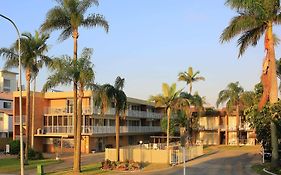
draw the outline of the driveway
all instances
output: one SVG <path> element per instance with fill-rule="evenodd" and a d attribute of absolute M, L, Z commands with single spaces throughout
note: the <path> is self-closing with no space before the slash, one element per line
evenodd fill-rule
<path fill-rule="evenodd" d="M 186 174 L 189 175 L 258 175 L 251 171 L 251 165 L 256 164 L 254 163 L 259 163 L 261 159 L 259 155 L 259 147 L 246 148 L 240 147 L 242 148 L 219 149 L 214 151 L 208 155 L 205 155 L 201 157 L 186 163 L 187 168 L 186 169 Z M 179 165 L 181 166 L 177 166 L 161 171 L 156 171 L 148 173 L 134 173 L 134 175 L 138 174 L 153 175 L 183 175 L 183 166 Z"/>

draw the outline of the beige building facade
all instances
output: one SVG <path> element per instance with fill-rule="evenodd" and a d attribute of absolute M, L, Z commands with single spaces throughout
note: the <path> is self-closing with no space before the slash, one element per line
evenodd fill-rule
<path fill-rule="evenodd" d="M 200 116 L 199 121 L 199 128 L 196 140 L 197 143 L 201 143 L 205 145 L 219 145 L 223 144 L 228 145 L 237 145 L 237 134 L 239 137 L 239 144 L 242 145 L 254 145 L 256 142 L 256 137 L 254 129 L 249 126 L 249 125 L 250 124 L 245 121 L 245 117 L 241 115 L 239 116 L 239 120 L 238 127 L 239 125 L 239 130 L 237 133 L 236 122 L 236 116 L 234 112 L 230 115 L 229 115 L 225 112 L 219 112 L 215 115 Z"/>
<path fill-rule="evenodd" d="M 35 97 L 35 113 L 34 132 L 32 133 L 34 137 L 34 148 L 39 151 L 48 152 L 54 152 L 58 151 L 62 152 L 73 151 L 73 92 L 50 92 L 42 93 L 36 92 Z M 93 151 L 102 151 L 106 148 L 115 147 L 115 108 L 110 108 L 103 117 L 100 114 L 100 109 L 93 105 L 92 91 L 85 91 L 82 106 L 82 146 L 81 151 L 85 153 L 89 153 Z M 163 115 L 156 110 L 153 104 L 143 100 L 132 98 L 128 98 L 128 107 L 125 118 L 120 119 L 120 146 L 134 145 L 140 141 L 148 142 L 151 135 L 158 135 L 162 134 L 160 126 L 160 120 Z M 14 130 L 13 139 L 19 139 L 19 93 L 15 91 L 13 95 L 14 97 Z M 23 92 L 23 106 L 25 106 L 26 96 L 26 92 Z M 23 110 L 24 125 L 25 123 L 25 110 Z"/>

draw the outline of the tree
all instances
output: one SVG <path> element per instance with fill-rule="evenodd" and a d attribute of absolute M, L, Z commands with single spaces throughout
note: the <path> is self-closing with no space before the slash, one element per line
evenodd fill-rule
<path fill-rule="evenodd" d="M 200 72 L 198 71 L 197 70 L 194 74 L 193 69 L 192 67 L 189 67 L 187 71 L 183 72 L 180 72 L 178 75 L 178 79 L 179 81 L 183 81 L 187 83 L 186 84 L 190 86 L 189 94 L 190 93 L 191 95 L 192 89 L 192 83 L 194 82 L 198 82 L 196 81 L 203 80 L 204 82 L 205 78 L 204 77 L 198 76 Z"/>
<path fill-rule="evenodd" d="M 56 0 L 58 5 L 48 11 L 46 18 L 44 22 L 41 27 L 42 31 L 47 31 L 51 32 L 55 30 L 63 30 L 59 37 L 60 42 L 68 38 L 72 35 L 74 43 L 73 58 L 75 62 L 77 58 L 77 50 L 78 44 L 77 44 L 79 33 L 78 31 L 79 27 L 84 27 L 89 28 L 99 26 L 104 28 L 108 32 L 109 27 L 108 23 L 102 15 L 98 14 L 90 14 L 85 19 L 86 12 L 92 5 L 98 6 L 99 4 L 98 0 Z M 77 126 L 77 86 L 75 81 L 73 88 L 74 94 L 74 152 L 81 152 L 77 148 L 77 144 L 76 140 L 79 133 L 77 132 L 81 126 Z M 73 167 L 75 174 L 81 171 L 79 164 L 79 157 L 75 156 L 78 154 L 74 154 L 74 162 Z"/>
<path fill-rule="evenodd" d="M 240 117 L 239 119 L 241 100 L 241 95 L 244 91 L 242 87 L 240 85 L 239 87 L 239 82 L 235 82 L 237 83 L 230 83 L 225 90 L 220 91 L 218 97 L 216 104 L 218 107 L 220 103 L 221 104 L 226 102 L 226 105 L 228 112 L 231 112 L 234 106 L 235 108 L 236 106 L 236 124 L 237 140 L 236 142 L 238 146 L 239 144 L 239 125 Z"/>
<path fill-rule="evenodd" d="M 26 135 L 25 160 L 25 164 L 28 164 L 28 150 L 30 146 L 30 127 L 32 124 L 30 121 L 30 112 L 31 114 L 30 105 L 30 82 L 33 74 L 36 75 L 45 63 L 46 66 L 50 62 L 50 58 L 44 54 L 47 50 L 47 46 L 46 42 L 50 35 L 43 33 L 39 33 L 36 31 L 34 36 L 30 33 L 23 33 L 20 39 L 21 45 L 21 64 L 25 71 L 26 85 Z M 6 69 L 18 67 L 18 62 L 19 56 L 17 51 L 18 49 L 17 44 L 18 46 L 18 40 L 9 48 L 0 48 L 0 55 L 4 57 L 6 60 L 4 67 Z"/>
<path fill-rule="evenodd" d="M 89 88 L 93 85 L 95 76 L 93 69 L 93 64 L 91 63 L 92 49 L 84 48 L 80 57 L 75 61 L 70 57 L 66 55 L 59 58 L 55 58 L 50 68 L 53 73 L 52 75 L 48 77 L 47 81 L 43 87 L 42 91 L 46 92 L 49 88 L 55 87 L 59 85 L 68 85 L 73 82 L 77 82 L 77 86 L 79 91 L 78 100 L 78 110 L 77 127 L 77 131 L 78 135 L 76 136 L 77 142 L 77 150 L 80 150 L 74 153 L 76 158 L 78 156 L 78 166 L 79 171 L 81 168 L 81 130 L 82 108 L 82 100 L 84 96 L 84 90 Z"/>
<path fill-rule="evenodd" d="M 171 114 L 173 110 L 178 109 L 178 98 L 181 91 L 182 90 L 177 91 L 176 89 L 176 85 L 175 83 L 170 86 L 167 83 L 163 83 L 162 86 L 162 94 L 160 94 L 155 96 L 151 96 L 148 100 L 154 102 L 156 107 L 164 108 L 167 116 L 167 150 L 169 147 L 169 141 L 170 131 L 169 133 L 170 127 L 170 122 Z"/>
<path fill-rule="evenodd" d="M 120 115 L 124 117 L 125 119 L 125 114 L 127 107 L 127 97 L 124 91 L 123 91 L 125 80 L 125 79 L 118 76 L 115 81 L 115 82 L 114 86 L 110 85 L 111 84 L 106 84 L 99 86 L 95 86 L 94 89 L 94 97 L 95 105 L 99 106 L 101 108 L 101 112 L 102 116 L 106 112 L 109 105 L 113 102 L 113 106 L 115 109 L 115 118 L 116 138 L 116 160 L 119 161 L 120 143 L 119 138 L 120 140 Z"/>
<path fill-rule="evenodd" d="M 260 109 L 265 105 L 268 100 L 270 101 L 270 105 L 276 103 L 278 99 L 278 90 L 277 83 L 275 53 L 274 44 L 273 25 L 279 25 L 281 20 L 280 8 L 280 4 L 279 0 L 254 0 L 256 1 L 248 0 L 227 0 L 226 5 L 238 12 L 238 16 L 235 16 L 230 22 L 229 26 L 225 28 L 220 38 L 221 42 L 225 42 L 229 41 L 240 34 L 239 40 L 238 38 L 239 53 L 238 57 L 242 56 L 245 51 L 249 45 L 256 46 L 261 36 L 265 36 L 264 44 L 266 55 L 264 59 L 263 70 L 262 77 L 261 77 L 264 89 L 262 97 L 260 101 L 259 108 Z M 272 150 L 272 160 L 271 162 L 273 167 L 278 167 L 278 146 L 276 126 L 272 120 L 271 124 Z"/>

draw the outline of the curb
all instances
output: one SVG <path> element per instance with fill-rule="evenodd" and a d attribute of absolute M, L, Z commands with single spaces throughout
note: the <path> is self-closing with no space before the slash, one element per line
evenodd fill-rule
<path fill-rule="evenodd" d="M 264 168 L 263 167 L 263 171 L 268 174 L 273 175 L 278 175 L 269 171 Z"/>

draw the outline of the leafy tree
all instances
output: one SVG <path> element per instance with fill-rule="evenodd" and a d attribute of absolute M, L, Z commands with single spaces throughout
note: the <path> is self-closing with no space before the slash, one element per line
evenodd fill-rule
<path fill-rule="evenodd" d="M 220 38 L 221 42 L 225 42 L 229 41 L 235 37 L 239 35 L 241 36 L 238 39 L 239 53 L 238 57 L 242 56 L 245 51 L 249 45 L 256 46 L 260 38 L 264 33 L 265 39 L 264 45 L 266 53 L 266 56 L 264 60 L 262 77 L 264 89 L 263 98 L 261 99 L 260 108 L 269 98 L 270 104 L 276 103 L 278 99 L 278 90 L 277 83 L 275 53 L 274 44 L 273 25 L 279 25 L 281 20 L 280 8 L 280 4 L 279 0 L 236 0 L 226 0 L 226 5 L 238 12 L 238 15 L 233 18 L 230 22 L 229 26 L 225 28 Z M 272 152 L 272 166 L 277 168 L 278 164 L 278 146 L 276 126 L 273 121 L 271 122 Z"/>
<path fill-rule="evenodd" d="M 170 86 L 166 83 L 163 83 L 162 86 L 162 94 L 157 95 L 155 96 L 151 96 L 149 99 L 149 101 L 151 101 L 155 103 L 156 107 L 160 108 L 164 108 L 165 112 L 165 113 L 167 116 L 167 150 L 169 146 L 170 127 L 170 120 L 172 112 L 173 111 L 179 107 L 179 98 L 178 98 L 181 91 L 182 90 L 177 91 L 176 89 L 176 85 L 175 83 Z"/>
<path fill-rule="evenodd" d="M 93 69 L 93 64 L 91 63 L 92 49 L 84 48 L 80 57 L 75 61 L 69 56 L 65 55 L 60 58 L 54 59 L 50 68 L 53 73 L 52 75 L 48 77 L 47 81 L 43 87 L 43 91 L 47 92 L 46 91 L 51 88 L 55 87 L 59 85 L 68 85 L 73 82 L 77 82 L 77 86 L 79 90 L 78 106 L 78 110 L 77 127 L 77 133 L 78 133 L 76 137 L 77 141 L 77 150 L 81 150 L 81 130 L 82 108 L 82 100 L 84 96 L 84 88 L 88 89 L 93 84 L 95 76 Z M 74 153 L 78 159 L 78 168 L 81 164 L 81 151 L 77 151 Z"/>
<path fill-rule="evenodd" d="M 115 118 L 116 138 L 116 160 L 119 161 L 120 143 L 119 138 L 120 140 L 120 115 L 124 117 L 125 119 L 125 114 L 127 107 L 127 97 L 124 91 L 123 91 L 125 80 L 125 79 L 118 76 L 115 81 L 115 82 L 114 86 L 113 86 L 109 84 L 100 85 L 96 85 L 93 87 L 94 93 L 94 99 L 95 105 L 99 106 L 101 109 L 101 114 L 104 115 L 108 108 L 113 101 L 113 106 L 115 109 Z"/>
<path fill-rule="evenodd" d="M 228 112 L 231 112 L 234 106 L 236 109 L 236 124 L 237 138 L 236 142 L 238 146 L 239 144 L 239 123 L 240 119 L 239 116 L 240 112 L 241 98 L 242 94 L 244 91 L 242 87 L 240 85 L 239 87 L 239 82 L 235 82 L 237 83 L 230 83 L 225 90 L 220 91 L 218 97 L 216 104 L 218 105 L 226 102 L 226 107 L 227 105 Z"/>
<path fill-rule="evenodd" d="M 44 64 L 48 65 L 51 59 L 44 54 L 47 50 L 47 46 L 46 42 L 50 35 L 43 33 L 39 33 L 36 31 L 34 36 L 30 33 L 23 33 L 20 39 L 21 45 L 21 64 L 25 71 L 26 87 L 26 130 L 26 135 L 25 160 L 25 164 L 28 164 L 28 150 L 30 146 L 30 127 L 32 124 L 30 121 L 30 112 L 31 114 L 30 105 L 30 82 L 33 74 L 37 76 L 37 74 Z M 18 40 L 9 48 L 0 48 L 0 56 L 2 56 L 6 59 L 4 67 L 6 69 L 18 67 L 19 62 L 18 47 Z"/>
<path fill-rule="evenodd" d="M 56 0 L 58 5 L 48 11 L 46 18 L 44 22 L 41 27 L 42 31 L 47 31 L 51 32 L 57 30 L 63 30 L 59 37 L 60 42 L 61 41 L 65 40 L 71 36 L 72 36 L 74 43 L 73 58 L 75 62 L 77 58 L 77 45 L 79 35 L 78 31 L 79 27 L 83 27 L 90 28 L 99 26 L 104 28 L 107 33 L 109 28 L 108 23 L 102 15 L 98 14 L 90 14 L 86 17 L 86 13 L 89 8 L 94 5 L 98 7 L 99 3 L 98 0 Z M 75 151 L 73 168 L 75 173 L 77 173 L 81 171 L 79 156 L 80 152 L 77 148 L 78 147 L 77 138 L 80 133 L 78 133 L 79 127 L 77 124 L 77 82 L 74 82 L 74 88 L 73 86 L 74 96 L 74 153 Z"/>
<path fill-rule="evenodd" d="M 179 81 L 183 81 L 187 83 L 186 84 L 190 86 L 189 94 L 190 93 L 191 95 L 192 89 L 192 83 L 195 82 L 196 82 L 200 80 L 205 80 L 205 78 L 201 76 L 199 76 L 199 73 L 201 72 L 197 71 L 194 74 L 193 69 L 192 67 L 189 67 L 187 71 L 183 72 L 180 72 L 178 75 L 178 79 Z"/>

